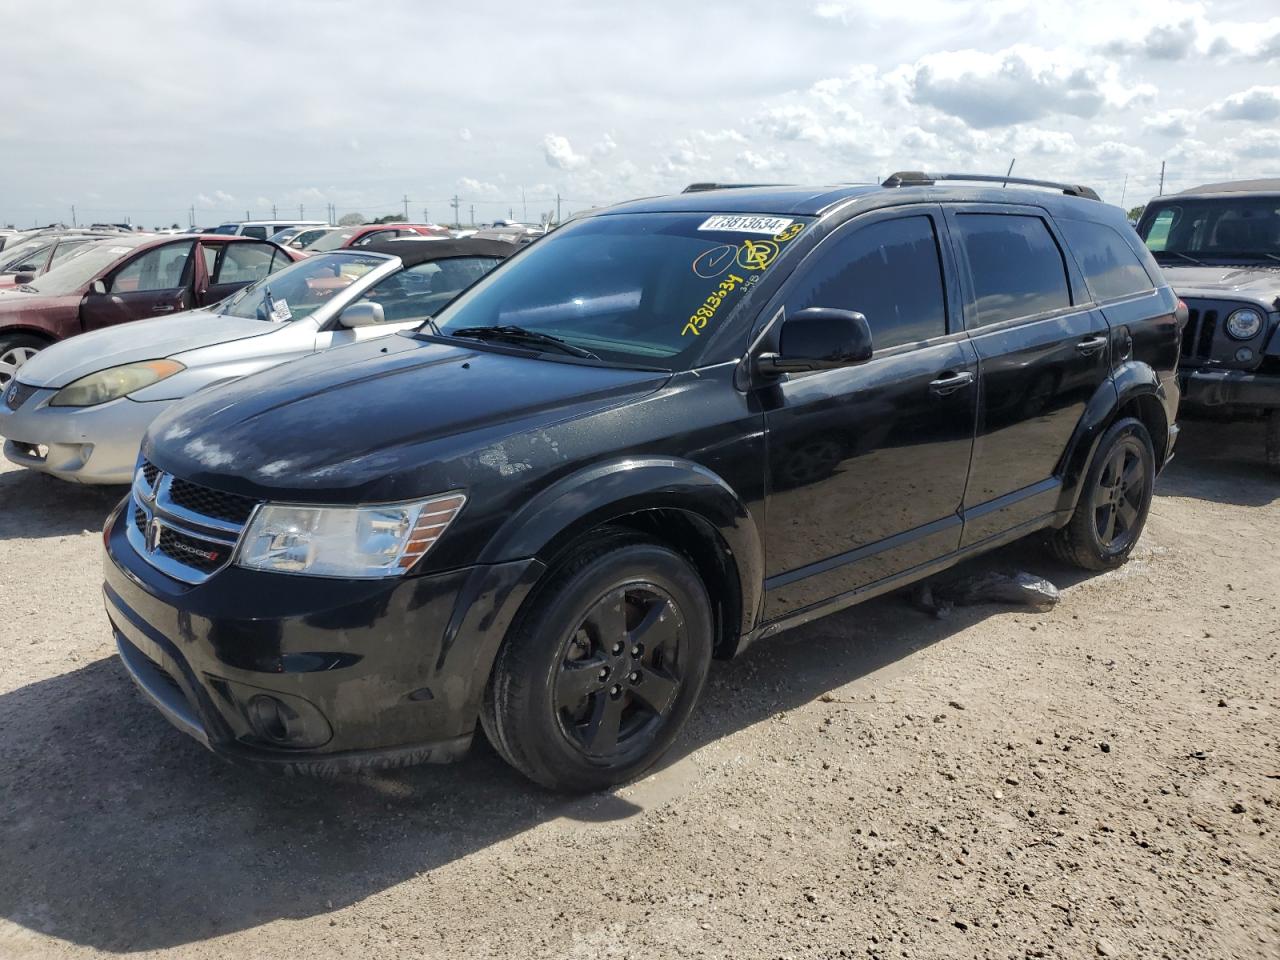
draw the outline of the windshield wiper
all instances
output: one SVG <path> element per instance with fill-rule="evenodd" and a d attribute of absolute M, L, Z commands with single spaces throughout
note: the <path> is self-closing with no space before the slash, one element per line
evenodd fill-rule
<path fill-rule="evenodd" d="M 597 355 L 585 349 L 568 343 L 562 339 L 551 335 L 534 331 L 515 325 L 466 327 L 444 332 L 446 336 L 469 338 L 530 345 L 547 346 L 576 357 L 600 360 Z"/>
<path fill-rule="evenodd" d="M 1204 262 L 1181 252 L 1164 250 L 1156 252 L 1157 259 L 1162 255 L 1169 256 L 1175 256 L 1199 266 L 1206 266 Z"/>

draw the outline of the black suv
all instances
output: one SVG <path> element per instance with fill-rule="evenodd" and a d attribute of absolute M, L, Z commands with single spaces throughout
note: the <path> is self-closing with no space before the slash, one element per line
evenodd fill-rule
<path fill-rule="evenodd" d="M 468 748 L 478 721 L 497 750 L 528 777 L 559 790 L 595 790 L 633 777 L 662 755 L 694 707 L 713 657 L 730 657 L 749 643 L 937 572 L 961 559 L 1042 530 L 1065 560 L 1094 571 L 1122 564 L 1143 529 L 1154 482 L 1176 438 L 1178 301 L 1121 213 L 1084 188 L 1035 183 L 1040 189 L 951 185 L 958 175 L 897 174 L 881 186 L 720 188 L 629 203 L 576 220 L 521 251 L 410 334 L 353 345 L 195 395 L 156 420 L 145 441 L 132 493 L 106 523 L 106 604 L 124 664 L 168 719 L 225 757 L 323 774 L 365 764 L 452 760 Z"/>
<path fill-rule="evenodd" d="M 1174 195 L 1155 198 L 1148 204 L 1138 224 L 1139 233 L 1165 271 L 1169 282 L 1189 307 L 1189 320 L 1184 331 L 1180 363 L 1185 407 L 1192 413 L 1214 412 L 1234 419 L 1266 419 L 1266 456 L 1272 468 L 1280 471 L 1280 179 L 1207 184 Z"/>

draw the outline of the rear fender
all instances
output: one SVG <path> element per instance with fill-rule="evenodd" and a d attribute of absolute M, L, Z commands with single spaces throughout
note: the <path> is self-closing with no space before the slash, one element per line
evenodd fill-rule
<path fill-rule="evenodd" d="M 547 564 L 566 546 L 596 527 L 641 511 L 663 509 L 680 511 L 698 516 L 716 530 L 735 567 L 741 590 L 740 635 L 748 632 L 754 624 L 761 603 L 764 565 L 763 550 L 758 529 L 745 504 L 727 483 L 715 473 L 691 461 L 669 458 L 628 458 L 601 462 L 560 480 L 539 493 L 505 522 L 482 552 L 479 563 L 490 564 L 535 557 Z"/>

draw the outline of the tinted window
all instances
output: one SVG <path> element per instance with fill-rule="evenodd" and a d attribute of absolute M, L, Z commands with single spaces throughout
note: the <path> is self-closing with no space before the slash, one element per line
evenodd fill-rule
<path fill-rule="evenodd" d="M 116 273 L 111 283 L 111 292 L 120 293 L 175 289 L 182 286 L 184 271 L 192 249 L 192 242 L 168 244 L 151 250 L 136 258 Z"/>
<path fill-rule="evenodd" d="M 1064 260 L 1056 242 L 1044 221 L 1038 217 L 1000 214 L 962 214 L 957 217 L 959 236 L 966 252 L 973 281 L 978 325 L 987 325 L 1010 319 L 1029 316 L 1069 306 L 1071 302 Z"/>
<path fill-rule="evenodd" d="M 271 271 L 272 259 L 275 249 L 264 244 L 250 243 L 229 243 L 224 254 L 218 275 L 213 282 L 220 284 L 239 283 L 249 283 L 267 276 Z"/>
<path fill-rule="evenodd" d="M 1139 227 L 1139 232 L 1150 250 L 1168 255 L 1162 262 L 1187 262 L 1180 254 L 1193 254 L 1196 258 L 1215 256 L 1230 259 L 1257 259 L 1269 261 L 1280 254 L 1280 198 L 1224 195 L 1210 199 L 1169 200 L 1150 205 Z"/>
<path fill-rule="evenodd" d="M 946 333 L 945 302 L 937 241 L 931 218 L 918 216 L 875 223 L 848 233 L 820 251 L 818 262 L 803 275 L 788 303 L 787 314 L 813 306 L 856 311 L 865 315 L 872 331 L 874 346 L 877 350 L 938 336 Z"/>
<path fill-rule="evenodd" d="M 266 239 L 268 235 L 268 229 L 264 226 L 249 226 L 242 228 L 241 235 L 258 239 Z"/>
<path fill-rule="evenodd" d="M 1081 221 L 1059 220 L 1058 224 L 1073 252 L 1095 297 L 1099 300 L 1109 300 L 1151 290 L 1154 286 L 1134 251 L 1119 233 L 1108 225 Z"/>

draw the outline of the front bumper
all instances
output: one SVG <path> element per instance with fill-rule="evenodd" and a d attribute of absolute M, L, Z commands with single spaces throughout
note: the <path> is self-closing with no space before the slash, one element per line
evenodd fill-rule
<path fill-rule="evenodd" d="M 1233 370 L 1210 370 L 1195 369 L 1180 371 L 1179 376 L 1182 385 L 1183 403 L 1189 406 L 1209 407 L 1220 406 L 1236 406 L 1244 408 L 1267 409 L 1280 408 L 1280 376 Z"/>
<path fill-rule="evenodd" d="M 0 437 L 5 437 L 4 456 L 13 463 L 69 481 L 94 484 L 126 484 L 131 481 L 143 435 L 151 422 L 172 404 L 173 400 L 137 402 L 125 397 L 96 406 L 79 408 L 49 406 L 49 401 L 58 391 L 54 389 L 39 389 L 15 411 L 0 403 Z"/>
<path fill-rule="evenodd" d="M 341 580 L 262 573 L 230 566 L 200 585 L 187 585 L 162 575 L 134 551 L 125 537 L 126 511 L 117 508 L 107 523 L 104 596 L 122 662 L 142 691 L 170 722 L 226 759 L 297 772 L 326 774 L 367 767 L 453 761 L 469 747 L 492 660 L 518 607 L 543 566 L 534 559 L 389 580 Z"/>

